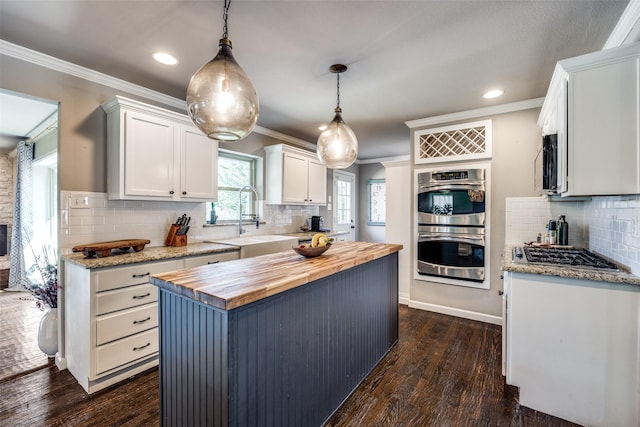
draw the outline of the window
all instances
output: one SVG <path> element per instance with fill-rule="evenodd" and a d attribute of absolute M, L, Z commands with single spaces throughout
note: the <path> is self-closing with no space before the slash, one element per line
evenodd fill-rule
<path fill-rule="evenodd" d="M 55 153 L 34 160 L 32 169 L 33 189 L 33 236 L 38 238 L 37 245 L 52 244 L 55 248 L 57 244 L 57 225 L 58 221 L 57 214 L 58 210 L 57 205 L 57 196 L 58 192 L 57 183 L 57 154 Z"/>
<path fill-rule="evenodd" d="M 218 201 L 214 204 L 208 204 L 207 209 L 207 220 L 211 222 L 211 208 L 214 206 L 217 222 L 222 221 L 237 221 L 239 217 L 239 198 L 238 193 L 242 187 L 249 185 L 256 187 L 256 172 L 257 158 L 249 155 L 224 150 L 220 150 L 218 160 Z M 255 205 L 256 199 L 253 191 L 247 191 L 242 194 L 243 199 L 242 203 L 243 215 L 252 215 L 256 213 Z"/>
<path fill-rule="evenodd" d="M 386 184 L 384 179 L 373 179 L 368 181 L 369 192 L 368 190 L 369 202 L 369 206 L 368 225 L 375 226 L 381 226 L 385 225 L 386 207 L 385 209 L 386 193 Z"/>
<path fill-rule="evenodd" d="M 348 180 L 344 180 L 334 176 L 336 189 L 335 218 L 336 225 L 346 225 L 350 224 L 353 217 L 351 210 L 351 182 Z"/>

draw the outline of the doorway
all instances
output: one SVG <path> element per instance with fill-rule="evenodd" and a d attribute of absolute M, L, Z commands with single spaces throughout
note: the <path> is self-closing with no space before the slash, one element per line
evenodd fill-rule
<path fill-rule="evenodd" d="M 16 166 L 18 159 L 18 146 L 23 140 L 33 147 L 32 164 L 31 194 L 33 235 L 37 245 L 45 243 L 58 250 L 58 143 L 59 139 L 58 128 L 59 102 L 0 88 L 0 175 L 7 179 L 0 181 L 0 187 L 4 184 L 7 188 L 0 188 L 1 192 L 10 196 L 0 198 L 0 224 L 6 224 L 8 229 L 7 241 L 11 242 L 11 235 L 22 232 L 14 229 L 14 206 L 19 197 L 17 186 Z M 9 284 L 10 252 L 0 258 L 0 293 L 2 312 L 0 319 L 0 328 L 3 332 L 3 338 L 0 342 L 0 364 L 5 375 L 18 375 L 48 364 L 48 358 L 37 346 L 37 331 L 42 312 L 36 308 L 36 301 L 30 293 L 1 291 Z"/>
<path fill-rule="evenodd" d="M 15 220 L 14 207 L 19 198 L 16 172 L 18 143 L 25 141 L 33 147 L 32 176 L 30 180 L 32 189 L 31 206 L 28 211 L 29 222 L 33 221 L 32 230 L 38 244 L 45 243 L 57 249 L 58 175 L 57 161 L 58 147 L 58 117 L 59 109 L 58 102 L 0 88 L 0 175 L 7 178 L 0 183 L 0 187 L 4 184 L 8 188 L 1 188 L 3 194 L 10 195 L 0 201 L 0 224 L 7 224 L 8 228 L 7 242 L 11 242 L 11 236 L 18 232 L 21 236 L 22 230 L 13 230 Z M 5 256 L 0 256 L 0 271 L 9 269 L 10 253 Z M 0 283 L 0 288 L 6 287 L 6 283 Z"/>
<path fill-rule="evenodd" d="M 342 234 L 335 237 L 337 241 L 356 241 L 355 224 L 356 213 L 355 188 L 355 174 L 349 172 L 333 170 L 333 197 L 334 203 L 333 232 L 345 232 L 348 234 Z"/>

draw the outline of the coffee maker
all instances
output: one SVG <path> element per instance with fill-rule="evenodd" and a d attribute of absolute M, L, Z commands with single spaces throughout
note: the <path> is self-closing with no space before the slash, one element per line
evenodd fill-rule
<path fill-rule="evenodd" d="M 323 231 L 324 227 L 324 223 L 323 218 L 322 216 L 312 216 L 311 219 L 311 231 Z"/>

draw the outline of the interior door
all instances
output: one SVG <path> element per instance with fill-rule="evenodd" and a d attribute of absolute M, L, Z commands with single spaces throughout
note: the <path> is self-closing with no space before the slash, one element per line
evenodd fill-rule
<path fill-rule="evenodd" d="M 338 171 L 334 170 L 333 175 L 333 193 L 334 207 L 333 232 L 348 232 L 348 234 L 341 235 L 334 237 L 338 241 L 355 241 L 355 219 L 356 215 L 355 208 L 355 175 L 351 173 L 343 171 Z"/>

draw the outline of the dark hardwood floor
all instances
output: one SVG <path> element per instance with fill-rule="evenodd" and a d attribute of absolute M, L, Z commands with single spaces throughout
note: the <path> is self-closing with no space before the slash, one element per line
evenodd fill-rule
<path fill-rule="evenodd" d="M 400 341 L 328 422 L 328 426 L 522 426 L 530 427 L 570 426 L 574 424 L 519 406 L 511 386 L 506 389 L 501 372 L 501 328 L 496 326 L 400 306 Z M 136 376 L 125 382 L 89 396 L 82 389 L 68 371 L 60 371 L 51 362 L 44 368 L 0 382 L 0 426 L 159 426 L 158 370 L 154 369 Z"/>

